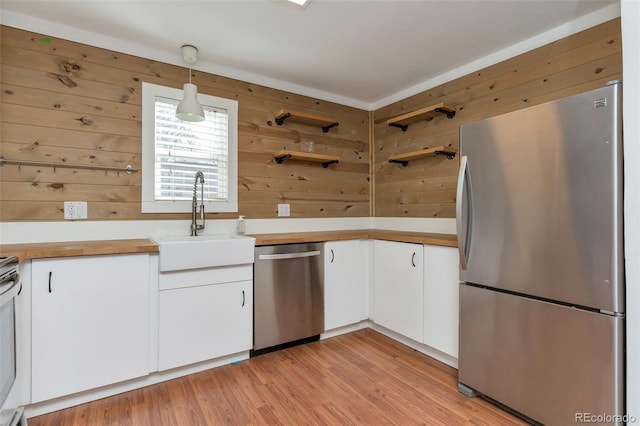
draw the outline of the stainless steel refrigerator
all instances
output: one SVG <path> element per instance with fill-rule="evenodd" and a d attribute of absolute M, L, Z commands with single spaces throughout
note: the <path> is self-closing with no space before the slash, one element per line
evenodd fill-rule
<path fill-rule="evenodd" d="M 459 354 L 459 390 L 469 396 L 479 394 L 494 400 L 537 422 L 549 425 L 565 425 L 577 423 L 623 424 L 625 403 L 624 356 L 625 298 L 623 239 L 621 82 L 613 82 L 603 88 L 461 126 L 461 161 L 457 199 L 458 242 L 461 260 Z"/>

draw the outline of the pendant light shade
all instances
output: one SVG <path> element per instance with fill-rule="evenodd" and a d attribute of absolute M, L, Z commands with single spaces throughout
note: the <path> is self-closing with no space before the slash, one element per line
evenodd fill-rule
<path fill-rule="evenodd" d="M 189 83 L 185 83 L 183 87 L 184 95 L 183 99 L 179 104 L 176 110 L 176 117 L 181 120 L 194 122 L 205 121 L 204 110 L 197 100 L 197 86 L 191 83 L 191 67 L 197 60 L 197 48 L 190 45 L 184 45 L 182 48 L 182 56 L 184 61 L 189 64 Z"/>
<path fill-rule="evenodd" d="M 191 83 L 185 83 L 183 87 L 184 97 L 177 107 L 176 112 L 176 117 L 181 120 L 196 122 L 202 121 L 205 119 L 204 114 L 204 110 L 197 100 L 197 86 Z"/>

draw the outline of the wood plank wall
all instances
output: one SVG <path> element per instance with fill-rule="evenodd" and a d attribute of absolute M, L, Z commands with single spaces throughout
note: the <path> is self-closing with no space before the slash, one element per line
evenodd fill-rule
<path fill-rule="evenodd" d="M 251 218 L 277 217 L 277 203 L 291 203 L 291 217 L 387 216 L 392 217 L 454 217 L 458 161 L 439 157 L 413 161 L 408 167 L 387 163 L 388 156 L 441 145 L 459 147 L 459 125 L 599 87 L 610 80 L 622 78 L 620 19 L 616 19 L 452 81 L 380 109 L 373 113 L 194 70 L 193 79 L 200 92 L 240 100 L 239 144 L 239 213 Z M 12 159 L 122 166 L 129 164 L 139 169 L 141 148 L 141 81 L 180 88 L 185 81 L 186 69 L 137 57 L 1 26 L 0 62 L 1 82 L 0 155 Z M 63 201 L 87 200 L 91 220 L 186 219 L 188 214 L 140 214 L 140 173 L 131 174 L 75 169 L 7 165 L 0 168 L 0 221 L 63 220 Z M 318 163 L 288 162 L 277 166 L 270 154 L 281 149 L 297 149 L 301 140 L 313 140 L 317 152 L 340 156 L 341 162 L 324 170 Z M 411 125 L 406 132 L 386 126 L 386 119 L 440 102 L 456 106 L 457 116 L 450 120 L 444 116 Z M 283 107 L 335 118 L 341 125 L 325 134 L 320 129 L 293 123 L 277 126 L 273 115 Z M 209 218 L 229 218 L 236 214 L 209 214 Z M 374 149 L 369 153 L 369 139 L 372 132 Z M 370 192 L 370 176 L 375 184 Z"/>
<path fill-rule="evenodd" d="M 7 27 L 1 25 L 0 80 L 1 89 L 0 154 L 8 159 L 87 164 L 123 167 L 129 164 L 138 170 L 141 166 L 141 81 L 181 88 L 189 76 L 185 68 Z M 292 217 L 341 217 L 370 215 L 369 152 L 369 112 L 245 82 L 193 70 L 193 81 L 202 93 L 239 100 L 239 213 L 249 218 L 277 217 L 277 203 L 290 203 Z M 64 168 L 6 165 L 0 168 L 0 221 L 63 221 L 63 201 L 87 201 L 89 220 L 189 219 L 190 214 L 140 214 L 141 173 L 132 174 Z M 316 152 L 340 156 L 340 163 L 325 169 L 318 163 L 302 162 L 275 163 L 271 153 L 283 149 L 298 149 L 301 140 L 314 141 Z M 274 115 L 283 108 L 332 117 L 341 124 L 325 134 L 318 128 L 287 122 L 282 127 L 275 124 Z M 236 217 L 236 214 L 208 214 L 210 219 Z"/>
<path fill-rule="evenodd" d="M 465 123 L 482 119 L 601 87 L 611 80 L 622 79 L 622 49 L 620 19 L 616 19 L 441 85 L 416 95 L 374 111 L 374 130 L 373 169 L 375 186 L 373 192 L 375 217 L 455 217 L 455 191 L 459 159 L 449 160 L 441 156 L 412 161 L 407 167 L 387 162 L 389 156 L 438 146 L 459 147 L 459 126 Z M 440 102 L 456 106 L 456 117 L 450 120 L 443 116 L 411 125 L 406 132 L 386 125 L 386 120 Z"/>

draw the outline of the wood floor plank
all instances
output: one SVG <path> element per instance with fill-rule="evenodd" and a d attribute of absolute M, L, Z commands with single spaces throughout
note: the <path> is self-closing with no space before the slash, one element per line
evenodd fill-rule
<path fill-rule="evenodd" d="M 235 364 L 224 366 L 30 419 L 30 426 L 64 426 L 151 425 L 155 426 L 194 425 L 441 425 L 523 425 L 527 423 L 485 400 L 465 397 L 457 391 L 457 371 L 452 368 L 370 329 L 359 331 L 316 342 L 263 355 Z"/>

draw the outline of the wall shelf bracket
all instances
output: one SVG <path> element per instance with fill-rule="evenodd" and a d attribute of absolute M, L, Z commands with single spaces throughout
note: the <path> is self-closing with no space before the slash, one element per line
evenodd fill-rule
<path fill-rule="evenodd" d="M 292 157 L 291 154 L 285 154 L 280 156 L 274 157 L 277 164 L 281 164 L 283 163 L 285 159 L 289 159 Z"/>
<path fill-rule="evenodd" d="M 284 120 L 290 117 L 291 117 L 291 113 L 287 112 L 275 117 L 276 124 L 278 125 L 282 125 L 284 124 Z"/>
<path fill-rule="evenodd" d="M 328 125 L 320 127 L 322 128 L 323 133 L 327 133 L 330 129 L 339 125 L 339 122 L 334 122 Z"/>
<path fill-rule="evenodd" d="M 451 153 L 452 152 L 445 152 L 437 151 L 436 150 L 435 155 L 446 155 L 446 156 L 448 160 L 452 160 L 455 158 L 456 154 L 455 152 Z"/>
<path fill-rule="evenodd" d="M 454 118 L 456 114 L 456 112 L 457 111 L 448 109 L 442 108 L 436 108 L 435 111 L 446 115 L 447 118 L 450 119 Z"/>
<path fill-rule="evenodd" d="M 406 132 L 408 128 L 408 124 L 404 124 L 394 123 L 389 123 L 388 125 L 391 127 L 395 127 L 399 128 L 404 132 Z"/>
<path fill-rule="evenodd" d="M 389 163 L 396 163 L 400 164 L 404 167 L 407 167 L 409 162 L 406 160 L 389 159 Z"/>

